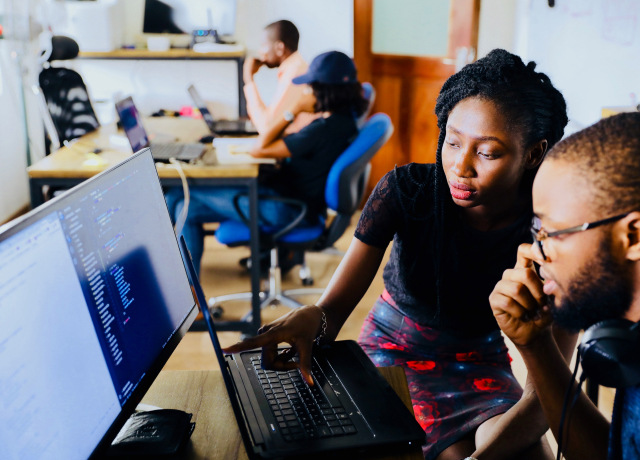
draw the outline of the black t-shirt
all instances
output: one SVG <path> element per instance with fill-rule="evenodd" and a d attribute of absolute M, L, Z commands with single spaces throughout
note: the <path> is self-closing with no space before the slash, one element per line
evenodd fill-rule
<path fill-rule="evenodd" d="M 326 207 L 325 196 L 326 179 L 333 164 L 355 138 L 358 132 L 355 120 L 352 116 L 334 114 L 328 117 L 316 119 L 298 132 L 288 136 L 283 139 L 292 157 L 284 161 L 278 172 L 268 178 L 265 184 L 285 196 L 301 199 L 307 203 L 311 212 L 323 212 Z"/>
<path fill-rule="evenodd" d="M 393 239 L 392 253 L 383 273 L 385 287 L 404 314 L 415 321 L 460 337 L 481 337 L 499 328 L 489 305 L 488 298 L 505 270 L 515 266 L 517 255 L 517 247 L 532 240 L 529 230 L 532 215 L 529 210 L 508 228 L 486 232 L 476 230 L 464 223 L 454 208 L 446 230 L 449 244 L 444 247 L 441 311 L 437 319 L 436 283 L 434 261 L 435 218 L 433 212 L 435 165 L 412 163 L 389 172 L 379 182 L 366 203 L 355 233 L 355 237 L 366 244 L 385 249 Z"/>

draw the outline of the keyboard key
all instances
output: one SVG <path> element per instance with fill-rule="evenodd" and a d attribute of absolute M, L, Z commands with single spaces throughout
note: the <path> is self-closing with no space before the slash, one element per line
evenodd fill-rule
<path fill-rule="evenodd" d="M 268 395 L 273 393 L 273 390 L 272 390 L 268 388 L 266 388 L 265 390 L 264 388 L 264 393 Z"/>
<path fill-rule="evenodd" d="M 323 409 L 321 410 L 322 414 L 327 415 L 331 415 L 333 414 L 333 410 L 331 409 Z"/>
<path fill-rule="evenodd" d="M 314 428 L 314 424 L 311 422 L 303 422 L 302 427 L 306 430 Z"/>
<path fill-rule="evenodd" d="M 290 421 L 297 420 L 297 417 L 294 415 L 288 415 L 283 418 L 287 421 Z"/>
<path fill-rule="evenodd" d="M 281 428 L 285 428 L 287 427 L 287 423 L 285 422 L 280 422 L 282 423 L 278 423 L 279 427 Z"/>
<path fill-rule="evenodd" d="M 314 430 L 312 431 L 307 431 L 307 435 L 309 439 L 315 439 L 319 438 L 318 432 Z"/>
<path fill-rule="evenodd" d="M 290 384 L 283 384 L 282 388 L 283 387 L 286 391 L 288 389 L 293 390 L 295 388 L 294 385 Z"/>
<path fill-rule="evenodd" d="M 291 433 L 295 433 L 302 432 L 302 428 L 300 426 L 296 426 L 289 429 Z"/>
<path fill-rule="evenodd" d="M 292 406 L 289 404 L 280 404 L 280 408 L 284 410 L 285 409 L 291 409 Z"/>
<path fill-rule="evenodd" d="M 347 426 L 344 426 L 342 427 L 346 435 L 347 434 L 353 434 L 357 433 L 357 431 L 355 427 L 351 425 Z"/>
<path fill-rule="evenodd" d="M 329 421 L 333 421 L 337 420 L 336 416 L 334 415 L 325 415 L 325 420 Z"/>
<path fill-rule="evenodd" d="M 277 422 L 283 422 L 285 421 L 284 417 L 280 416 L 277 416 L 276 418 Z"/>
<path fill-rule="evenodd" d="M 340 426 L 340 422 L 338 421 L 327 421 L 327 425 L 330 427 L 338 427 Z"/>
<path fill-rule="evenodd" d="M 290 399 L 300 399 L 300 396 L 298 394 L 294 393 L 288 395 Z"/>
<path fill-rule="evenodd" d="M 287 409 L 282 411 L 282 415 L 293 415 L 294 413 L 294 411 L 290 409 Z"/>
<path fill-rule="evenodd" d="M 287 422 L 287 426 L 290 427 L 294 427 L 299 426 L 299 422 L 296 420 L 292 421 Z"/>
<path fill-rule="evenodd" d="M 297 390 L 295 389 L 284 389 L 284 392 L 287 394 L 297 394 Z"/>
<path fill-rule="evenodd" d="M 326 424 L 326 422 L 323 418 L 319 417 L 314 417 L 313 420 L 315 425 L 322 425 Z"/>
<path fill-rule="evenodd" d="M 276 399 L 275 396 L 276 395 L 271 394 L 267 394 L 266 397 L 267 400 L 272 400 Z"/>
<path fill-rule="evenodd" d="M 289 385 L 293 383 L 292 382 L 290 379 L 286 378 L 282 378 L 282 376 L 280 376 L 280 380 L 281 384 L 285 385 Z"/>
<path fill-rule="evenodd" d="M 342 420 L 348 420 L 349 418 L 347 414 L 345 413 L 340 413 L 336 414 L 337 419 Z"/>
<path fill-rule="evenodd" d="M 293 441 L 293 436 L 291 435 L 284 435 L 283 438 L 285 441 L 289 442 Z"/>
<path fill-rule="evenodd" d="M 343 428 L 339 427 L 332 427 L 331 430 L 332 435 L 337 436 L 345 434 Z"/>
<path fill-rule="evenodd" d="M 274 410 L 274 414 L 277 418 L 278 417 L 283 415 L 281 411 L 276 410 L 275 412 Z"/>
<path fill-rule="evenodd" d="M 352 423 L 352 421 L 351 420 L 347 418 L 348 419 L 340 420 L 340 422 L 343 426 L 347 425 L 351 425 Z"/>
<path fill-rule="evenodd" d="M 346 410 L 342 407 L 336 407 L 338 408 L 334 408 L 334 412 L 337 413 L 344 413 L 345 411 Z"/>
<path fill-rule="evenodd" d="M 323 403 L 325 404 L 319 404 L 320 409 L 330 409 L 331 407 L 331 405 L 327 403 Z"/>
<path fill-rule="evenodd" d="M 305 435 L 303 433 L 299 433 L 294 435 L 293 436 L 294 440 L 301 440 L 305 439 Z"/>
<path fill-rule="evenodd" d="M 276 400 L 275 400 L 268 400 L 269 404 L 273 407 L 275 406 L 276 410 L 278 406 L 278 404 Z"/>
<path fill-rule="evenodd" d="M 330 437 L 332 434 L 330 429 L 326 426 L 320 426 L 316 429 L 318 429 L 318 433 L 320 437 Z"/>
<path fill-rule="evenodd" d="M 276 394 L 280 393 L 284 394 L 284 390 L 281 388 L 275 388 L 272 390 L 274 394 Z"/>
<path fill-rule="evenodd" d="M 290 433 L 290 429 L 286 428 L 282 428 L 284 429 L 281 429 L 281 433 L 284 434 L 288 434 Z"/>

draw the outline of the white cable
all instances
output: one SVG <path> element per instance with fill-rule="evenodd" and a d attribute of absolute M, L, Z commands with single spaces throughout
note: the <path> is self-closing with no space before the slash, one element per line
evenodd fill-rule
<path fill-rule="evenodd" d="M 172 157 L 169 160 L 174 167 L 177 171 L 181 179 L 183 188 L 184 200 L 184 205 L 179 217 L 176 220 L 174 228 L 175 233 L 177 236 L 181 233 L 186 221 L 188 214 L 188 210 L 190 202 L 190 196 L 188 183 L 186 177 L 179 161 Z"/>

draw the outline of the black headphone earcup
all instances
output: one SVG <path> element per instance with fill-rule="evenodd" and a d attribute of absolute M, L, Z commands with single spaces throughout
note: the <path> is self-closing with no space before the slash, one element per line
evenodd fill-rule
<path fill-rule="evenodd" d="M 585 332 L 579 348 L 581 357 L 581 365 L 586 375 L 594 382 L 605 387 L 624 388 L 640 384 L 640 334 L 631 328 L 636 324 L 628 320 L 618 319 L 605 321 L 594 325 Z"/>

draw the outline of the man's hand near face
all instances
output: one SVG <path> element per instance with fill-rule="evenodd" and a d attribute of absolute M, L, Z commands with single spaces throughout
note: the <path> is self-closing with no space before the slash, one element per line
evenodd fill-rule
<path fill-rule="evenodd" d="M 565 394 L 572 379 L 572 373 L 568 364 L 578 335 L 568 333 L 552 324 L 551 308 L 543 291 L 543 283 L 535 271 L 533 261 L 545 262 L 537 259 L 531 245 L 525 244 L 519 247 L 517 264 L 514 269 L 505 271 L 503 278 L 496 286 L 489 299 L 494 316 L 505 335 L 511 339 L 521 353 L 528 370 L 527 380 L 532 382 L 550 428 L 557 440 L 559 433 L 559 426 Z M 582 392 L 572 413 L 569 444 L 564 446 L 563 453 L 568 460 L 602 460 L 606 458 L 609 424 L 598 410 Z"/>
<path fill-rule="evenodd" d="M 540 337 L 543 333 L 549 333 L 552 320 L 546 296 L 543 291 L 543 283 L 535 271 L 532 245 L 524 244 L 519 247 L 517 263 L 514 269 L 505 270 L 501 281 L 497 284 L 489 299 L 493 313 L 500 327 L 507 337 L 517 346 L 527 346 Z"/>
<path fill-rule="evenodd" d="M 261 60 L 253 57 L 250 57 L 245 60 L 243 67 L 243 76 L 245 84 L 253 81 L 253 77 L 264 64 Z"/>

